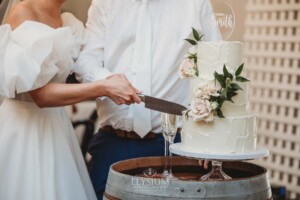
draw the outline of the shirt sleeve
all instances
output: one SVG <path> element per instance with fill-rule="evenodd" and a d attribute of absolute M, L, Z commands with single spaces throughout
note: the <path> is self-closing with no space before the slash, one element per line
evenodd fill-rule
<path fill-rule="evenodd" d="M 212 6 L 210 0 L 197 0 L 198 2 L 200 25 L 201 23 L 201 29 L 204 35 L 205 35 L 204 39 L 207 41 L 217 42 L 223 39 L 221 35 L 218 27 L 216 21 Z"/>
<path fill-rule="evenodd" d="M 86 24 L 86 30 L 87 42 L 83 48 L 76 62 L 75 66 L 73 70 L 75 73 L 78 80 L 82 82 L 90 82 L 107 78 L 108 76 L 113 75 L 108 69 L 104 67 L 104 54 L 105 38 L 107 15 L 107 1 L 103 0 L 93 0 L 88 12 L 88 20 Z"/>

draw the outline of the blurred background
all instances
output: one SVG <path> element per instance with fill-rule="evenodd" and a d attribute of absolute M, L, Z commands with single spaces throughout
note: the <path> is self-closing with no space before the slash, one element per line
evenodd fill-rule
<path fill-rule="evenodd" d="M 258 118 L 258 145 L 267 147 L 270 151 L 270 156 L 264 159 L 254 161 L 255 163 L 265 167 L 268 169 L 270 180 L 274 190 L 274 199 L 300 199 L 300 0 L 211 0 L 218 23 L 222 28 L 222 32 L 224 40 L 237 41 L 241 41 L 245 43 L 244 57 L 247 75 L 251 80 L 251 110 L 257 114 Z M 94 111 L 95 107 L 95 103 L 91 101 L 72 106 L 66 108 L 73 122 L 77 125 L 76 130 L 81 141 L 86 139 L 82 135 L 92 134 L 97 128 L 97 121 Z M 63 10 L 72 13 L 85 23 L 87 18 L 87 10 L 92 0 L 68 0 L 65 4 Z M 4 11 L 0 8 L 0 17 Z M 2 5 L 7 1 L 3 0 Z"/>

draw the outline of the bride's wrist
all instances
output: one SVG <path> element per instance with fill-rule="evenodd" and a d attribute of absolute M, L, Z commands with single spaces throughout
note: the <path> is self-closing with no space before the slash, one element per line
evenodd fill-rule
<path fill-rule="evenodd" d="M 109 96 L 110 93 L 108 92 L 110 92 L 108 88 L 109 86 L 108 80 L 106 79 L 102 79 L 104 80 L 100 80 L 96 82 L 96 86 L 97 94 L 100 96 L 98 97 L 103 96 Z"/>

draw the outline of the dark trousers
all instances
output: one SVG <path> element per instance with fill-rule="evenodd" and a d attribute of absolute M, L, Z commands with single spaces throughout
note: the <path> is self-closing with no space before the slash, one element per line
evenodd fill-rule
<path fill-rule="evenodd" d="M 90 174 L 92 182 L 98 198 L 100 200 L 103 198 L 103 194 L 104 192 L 110 166 L 112 164 L 119 161 L 128 159 L 141 157 L 160 156 L 164 156 L 164 139 L 162 134 L 158 134 L 158 136 L 154 139 L 142 140 L 119 138 L 111 133 L 105 132 L 101 129 L 93 137 L 90 142 L 89 147 L 89 152 L 92 156 L 89 169 Z M 176 135 L 175 142 L 180 142 L 180 134 Z"/>

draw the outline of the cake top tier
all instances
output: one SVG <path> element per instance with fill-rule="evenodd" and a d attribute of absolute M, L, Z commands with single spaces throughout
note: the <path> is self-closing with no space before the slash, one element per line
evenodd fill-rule
<path fill-rule="evenodd" d="M 222 72 L 224 64 L 225 64 L 229 72 L 233 73 L 243 62 L 243 43 L 239 42 L 217 42 L 219 43 L 211 42 L 204 42 L 202 41 L 198 43 L 197 62 L 197 66 L 199 73 L 199 77 L 203 79 L 214 80 L 214 71 Z"/>

